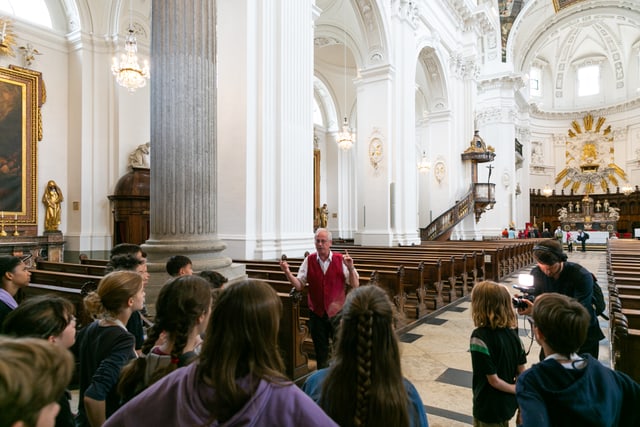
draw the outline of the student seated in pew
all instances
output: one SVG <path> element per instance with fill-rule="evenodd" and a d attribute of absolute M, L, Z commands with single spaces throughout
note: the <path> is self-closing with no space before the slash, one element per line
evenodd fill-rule
<path fill-rule="evenodd" d="M 125 325 L 133 312 L 141 309 L 144 303 L 145 292 L 141 274 L 129 271 L 115 271 L 105 276 L 100 282 L 96 291 L 88 294 L 83 301 L 87 310 L 96 320 L 81 331 L 78 336 L 78 358 L 80 363 L 79 384 L 79 402 L 77 427 L 99 427 L 118 408 L 120 399 L 115 391 L 121 369 L 130 360 L 136 357 L 134 349 L 135 340 L 132 334 L 127 331 Z"/>
<path fill-rule="evenodd" d="M 266 283 L 258 280 L 246 280 L 228 286 L 222 291 L 211 315 L 208 327 L 199 360 L 185 367 L 175 370 L 152 385 L 121 408 L 105 422 L 105 427 L 146 425 L 153 426 L 252 425 L 264 427 L 279 426 L 332 427 L 336 425 L 320 408 L 294 384 L 283 375 L 284 365 L 278 347 L 278 333 L 282 311 L 282 302 L 274 289 Z"/>
<path fill-rule="evenodd" d="M 330 356 L 330 343 L 335 334 L 336 317 L 342 308 L 345 300 L 345 292 L 347 285 L 354 288 L 359 286 L 359 276 L 352 259 L 346 251 L 344 255 L 330 251 L 332 243 L 332 234 L 324 228 L 318 228 L 315 233 L 315 241 L 316 253 L 306 256 L 298 271 L 297 277 L 291 273 L 289 265 L 286 260 L 280 260 L 280 267 L 296 290 L 302 291 L 308 283 L 308 303 L 310 310 L 310 316 L 308 324 L 314 346 L 318 369 L 327 367 Z"/>
<path fill-rule="evenodd" d="M 542 362 L 534 365 L 519 376 L 516 386 L 516 396 L 520 409 L 521 427 L 556 426 L 640 426 L 640 412 L 637 407 L 640 397 L 640 386 L 624 373 L 607 368 L 589 354 L 577 354 L 587 336 L 591 316 L 581 304 L 568 296 L 555 293 L 547 293 L 537 297 L 533 306 L 533 332 L 546 357 Z"/>
<path fill-rule="evenodd" d="M 169 373 L 192 362 L 200 352 L 202 342 L 201 335 L 205 330 L 211 313 L 212 292 L 210 284 L 203 278 L 196 276 L 182 276 L 172 279 L 161 288 L 156 304 L 156 316 L 142 347 L 141 357 L 133 360 L 123 368 L 118 385 L 118 391 L 123 401 L 128 401 L 143 390 Z M 156 345 L 162 334 L 161 344 Z"/>
<path fill-rule="evenodd" d="M 146 260 L 139 258 L 133 254 L 128 254 L 124 255 L 115 255 L 110 260 L 106 270 L 107 273 L 114 271 L 131 271 L 139 273 L 143 280 L 143 287 L 147 286 L 150 276 L 147 270 Z M 144 325 L 144 321 L 142 313 L 144 307 L 139 311 L 135 311 L 131 316 L 126 326 L 128 331 L 134 335 L 136 341 L 135 346 L 136 352 L 139 356 L 145 338 Z"/>
<path fill-rule="evenodd" d="M 110 258 L 120 255 L 133 255 L 141 259 L 146 259 L 147 255 L 142 249 L 140 245 L 129 243 L 121 243 L 116 245 L 111 249 L 110 254 Z"/>
<path fill-rule="evenodd" d="M 474 427 L 502 425 L 507 426 L 517 409 L 515 394 L 516 377 L 525 369 L 526 355 L 521 341 L 516 330 L 516 317 L 511 295 L 505 286 L 491 281 L 484 281 L 474 285 L 471 295 L 471 313 L 475 328 L 471 335 L 470 346 L 473 374 L 472 384 L 473 394 L 473 409 Z"/>
<path fill-rule="evenodd" d="M 181 255 L 176 255 L 174 256 L 170 257 L 166 264 L 166 271 L 170 276 L 175 277 L 185 275 L 193 275 L 192 262 L 188 257 Z"/>
<path fill-rule="evenodd" d="M 73 358 L 70 352 L 61 346 L 57 346 L 39 338 L 12 338 L 0 336 L 0 427 L 45 427 L 53 426 L 60 408 L 58 403 L 72 377 L 74 367 Z"/>
<path fill-rule="evenodd" d="M 360 287 L 350 292 L 346 299 L 338 330 L 337 344 L 333 362 L 329 368 L 321 369 L 310 376 L 302 388 L 312 399 L 318 403 L 331 418 L 341 426 L 410 426 L 415 427 L 428 425 L 423 403 L 416 389 L 402 374 L 398 341 L 393 326 L 393 306 L 384 290 L 374 285 Z"/>
<path fill-rule="evenodd" d="M 76 335 L 76 328 L 75 309 L 72 303 L 64 298 L 50 295 L 43 295 L 29 298 L 7 316 L 3 326 L 3 333 L 10 336 L 39 338 L 47 341 L 52 344 L 69 350 L 74 344 Z M 55 418 L 55 427 L 75 427 L 75 417 L 71 409 L 70 403 L 71 395 L 66 389 L 58 400 L 59 412 Z"/>
<path fill-rule="evenodd" d="M 0 330 L 5 317 L 19 305 L 15 299 L 16 295 L 20 289 L 29 285 L 31 274 L 26 264 L 19 257 L 13 256 L 0 256 Z"/>
<path fill-rule="evenodd" d="M 225 276 L 220 273 L 216 271 L 210 270 L 203 270 L 197 275 L 208 281 L 211 285 L 213 289 L 222 289 L 224 285 L 229 280 Z"/>

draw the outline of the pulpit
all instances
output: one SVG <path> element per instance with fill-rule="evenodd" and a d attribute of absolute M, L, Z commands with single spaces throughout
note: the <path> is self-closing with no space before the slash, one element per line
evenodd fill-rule
<path fill-rule="evenodd" d="M 108 197 L 112 203 L 113 223 L 113 245 L 124 243 L 142 244 L 148 239 L 150 228 L 150 170 L 146 168 L 134 168 L 129 172 L 122 176 L 116 185 L 114 194 Z"/>

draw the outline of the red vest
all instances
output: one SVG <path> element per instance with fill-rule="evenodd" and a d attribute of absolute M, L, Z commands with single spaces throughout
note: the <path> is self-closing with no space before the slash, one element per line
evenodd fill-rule
<path fill-rule="evenodd" d="M 333 317 L 342 309 L 345 299 L 345 281 L 343 271 L 343 258 L 341 254 L 337 253 L 332 253 L 332 260 L 327 270 L 324 274 L 318 260 L 318 255 L 315 253 L 308 256 L 307 264 L 308 302 L 310 310 L 321 317 L 326 313 L 329 317 Z"/>

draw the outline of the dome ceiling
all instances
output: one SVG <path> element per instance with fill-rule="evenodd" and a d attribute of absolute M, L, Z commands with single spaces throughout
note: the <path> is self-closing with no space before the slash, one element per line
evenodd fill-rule
<path fill-rule="evenodd" d="M 635 88 L 627 88 L 629 71 L 638 72 L 638 63 L 632 59 L 637 55 L 640 39 L 640 1 L 634 0 L 552 0 L 530 0 L 517 5 L 518 0 L 514 0 L 514 11 L 518 6 L 522 6 L 511 28 L 506 48 L 507 59 L 513 62 L 515 71 L 528 72 L 532 66 L 547 67 L 551 77 L 556 97 L 562 97 L 563 80 L 571 66 L 588 60 L 605 62 L 611 67 L 616 89 L 625 91 L 627 97 L 636 96 Z"/>

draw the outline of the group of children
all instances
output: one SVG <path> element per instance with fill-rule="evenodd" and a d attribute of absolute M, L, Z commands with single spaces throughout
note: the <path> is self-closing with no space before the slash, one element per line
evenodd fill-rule
<path fill-rule="evenodd" d="M 517 331 L 516 316 L 513 306 L 512 296 L 506 286 L 486 280 L 473 286 L 471 297 L 471 308 L 475 329 L 471 334 L 470 344 L 473 372 L 473 408 L 474 426 L 507 426 L 517 411 L 517 425 L 527 427 L 580 425 L 585 426 L 640 426 L 640 414 L 635 407 L 640 400 L 640 386 L 625 374 L 606 367 L 590 354 L 576 354 L 587 338 L 591 316 L 582 304 L 569 296 L 556 293 L 543 293 L 535 298 L 531 320 L 533 333 L 543 352 L 542 360 L 525 371 L 526 355 Z"/>
<path fill-rule="evenodd" d="M 387 294 L 377 286 L 363 287 L 350 292 L 345 303 L 332 365 L 313 374 L 302 389 L 286 378 L 278 341 L 282 302 L 274 289 L 263 281 L 245 280 L 212 290 L 216 286 L 203 278 L 225 281 L 212 272 L 193 275 L 191 263 L 186 257 L 174 257 L 167 262 L 167 271 L 176 275 L 163 286 L 156 301 L 154 322 L 147 331 L 141 346 L 137 349 L 135 335 L 126 328 L 131 317 L 143 309 L 146 276 L 130 258 L 142 259 L 145 255 L 134 248 L 134 252 L 113 254 L 108 272 L 94 291 L 85 296 L 85 306 L 96 319 L 77 333 L 73 305 L 63 298 L 50 296 L 30 298 L 10 312 L 4 324 L 4 335 L 0 340 L 0 427 L 35 426 L 66 426 L 191 425 L 328 426 L 340 425 L 397 426 L 428 426 L 423 403 L 415 387 L 402 376 L 399 345 L 394 329 L 394 308 Z M 73 349 L 79 368 L 79 413 L 74 417 L 66 389 L 75 368 L 69 349 Z"/>

